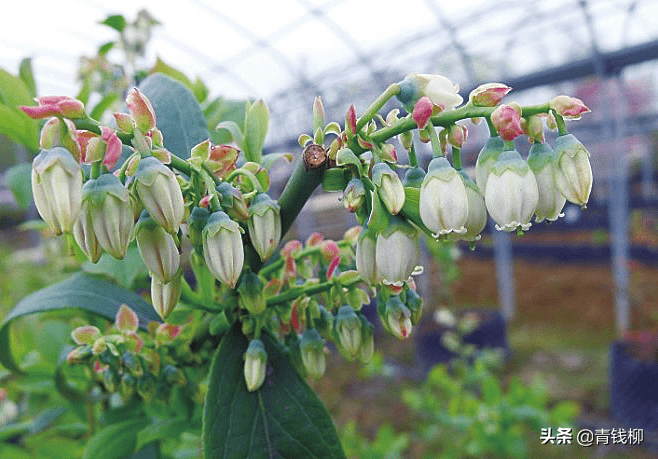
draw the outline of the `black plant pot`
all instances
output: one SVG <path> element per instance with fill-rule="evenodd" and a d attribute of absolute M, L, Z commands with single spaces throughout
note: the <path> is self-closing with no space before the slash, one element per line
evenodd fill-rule
<path fill-rule="evenodd" d="M 507 357 L 509 351 L 506 332 L 507 328 L 504 318 L 497 310 L 483 309 L 471 309 L 462 311 L 458 314 L 469 313 L 477 313 L 480 318 L 480 325 L 469 334 L 464 336 L 463 341 L 467 344 L 473 344 L 479 350 L 488 348 L 502 350 Z M 419 325 L 416 337 L 417 355 L 424 367 L 428 369 L 437 364 L 448 362 L 458 355 L 445 347 L 442 342 L 442 336 L 448 330 L 436 324 L 432 317 L 426 316 Z"/>
<path fill-rule="evenodd" d="M 610 358 L 610 390 L 612 414 L 619 421 L 624 424 L 624 428 L 641 428 L 649 431 L 658 429 L 658 363 L 652 363 L 639 360 L 630 354 L 628 343 L 617 341 L 612 344 Z"/>

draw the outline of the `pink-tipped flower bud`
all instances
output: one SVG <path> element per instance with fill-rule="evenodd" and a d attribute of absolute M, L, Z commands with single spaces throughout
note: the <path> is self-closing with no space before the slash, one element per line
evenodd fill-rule
<path fill-rule="evenodd" d="M 589 159 L 590 153 L 576 137 L 571 134 L 558 136 L 554 146 L 556 172 L 555 177 L 557 189 L 565 196 L 567 200 L 577 205 L 585 207 L 588 201 L 591 192 L 593 177 Z"/>
<path fill-rule="evenodd" d="M 404 187 L 397 173 L 390 168 L 387 163 L 376 163 L 372 170 L 372 180 L 379 190 L 379 195 L 382 201 L 388 210 L 393 215 L 397 215 L 403 207 L 405 200 L 405 194 Z"/>
<path fill-rule="evenodd" d="M 489 213 L 496 223 L 496 229 L 501 231 L 528 230 L 531 225 L 530 220 L 536 209 L 539 197 L 536 179 L 530 168 L 516 150 L 504 151 L 492 168 L 487 183 L 485 194 L 485 203 Z"/>
<path fill-rule="evenodd" d="M 32 184 L 32 191 L 35 203 L 40 215 L 56 235 L 71 231 L 81 209 L 82 191 L 82 172 L 79 164 L 67 150 L 61 147 L 57 147 L 41 152 L 33 159 L 31 180 Z"/>
<path fill-rule="evenodd" d="M 171 234 L 177 232 L 184 215 L 184 202 L 181 189 L 174 172 L 154 157 L 146 157 L 140 161 L 135 178 L 135 190 L 144 207 L 155 221 Z"/>
<path fill-rule="evenodd" d="M 115 325 L 120 333 L 129 335 L 136 333 L 139 326 L 139 319 L 136 313 L 129 306 L 125 304 L 121 304 L 115 318 Z"/>
<path fill-rule="evenodd" d="M 77 345 L 82 345 L 86 344 L 92 346 L 93 346 L 94 342 L 101 337 L 101 332 L 97 327 L 89 325 L 78 327 L 71 332 L 71 337 Z"/>
<path fill-rule="evenodd" d="M 346 115 L 345 131 L 348 138 L 352 137 L 356 135 L 356 128 L 357 124 L 356 109 L 354 105 L 350 105 L 350 106 Z"/>
<path fill-rule="evenodd" d="M 354 212 L 361 207 L 365 203 L 366 191 L 362 181 L 359 179 L 353 178 L 347 185 L 343 193 L 343 197 L 342 199 L 344 207 L 351 212 Z"/>
<path fill-rule="evenodd" d="M 361 342 L 361 323 L 357 315 L 351 306 L 347 305 L 342 305 L 339 310 L 334 321 L 334 327 L 340 346 L 346 352 L 346 357 L 352 359 L 357 356 Z"/>
<path fill-rule="evenodd" d="M 384 229 L 377 237 L 375 252 L 376 266 L 376 271 L 377 275 L 385 284 L 397 286 L 403 285 L 409 278 L 414 269 L 418 263 L 419 255 L 418 239 L 417 230 L 409 223 L 405 220 L 399 217 L 392 217 L 389 226 Z"/>
<path fill-rule="evenodd" d="M 300 349 L 303 365 L 309 375 L 315 378 L 318 378 L 324 375 L 326 368 L 326 361 L 324 349 L 324 341 L 316 329 L 307 329 L 302 336 L 300 344 Z"/>
<path fill-rule="evenodd" d="M 101 138 L 106 144 L 106 150 L 103 159 L 103 164 L 110 170 L 115 166 L 122 153 L 122 143 L 115 130 L 105 127 L 101 127 Z"/>
<path fill-rule="evenodd" d="M 474 106 L 485 107 L 493 107 L 499 104 L 503 97 L 513 88 L 501 83 L 487 83 L 479 86 L 469 94 L 469 100 Z"/>
<path fill-rule="evenodd" d="M 132 236 L 134 224 L 134 207 L 128 191 L 114 174 L 103 174 L 97 179 L 89 180 L 82 189 L 82 212 L 89 215 L 95 235 L 102 248 L 117 259 L 123 259 Z"/>
<path fill-rule="evenodd" d="M 248 222 L 249 234 L 252 244 L 262 261 L 267 260 L 276 250 L 279 244 L 281 237 L 281 225 L 280 206 L 265 193 L 260 193 L 253 199 L 249 209 L 251 218 Z"/>
<path fill-rule="evenodd" d="M 150 217 L 147 211 L 143 211 L 135 227 L 135 236 L 140 254 L 144 263 L 153 277 L 157 278 L 161 283 L 165 284 L 170 282 L 178 272 L 180 267 L 180 254 L 172 235 L 168 233 Z"/>
<path fill-rule="evenodd" d="M 446 140 L 451 145 L 458 148 L 462 148 L 463 145 L 466 141 L 468 135 L 468 131 L 467 127 L 462 125 L 455 124 L 447 128 Z"/>
<path fill-rule="evenodd" d="M 250 342 L 244 356 L 245 360 L 244 369 L 244 376 L 248 392 L 253 392 L 260 388 L 264 381 L 266 374 L 267 354 L 261 339 L 253 339 Z"/>
<path fill-rule="evenodd" d="M 158 277 L 152 275 L 151 282 L 151 298 L 152 304 L 155 310 L 164 321 L 174 309 L 178 302 L 179 301 L 182 289 L 182 273 L 178 272 L 170 281 L 166 282 L 161 281 Z"/>
<path fill-rule="evenodd" d="M 491 121 L 502 139 L 506 141 L 511 141 L 523 133 L 520 123 L 520 113 L 513 107 L 507 104 L 503 104 L 496 108 L 491 115 Z"/>
<path fill-rule="evenodd" d="M 582 114 L 591 111 L 580 99 L 564 95 L 560 95 L 552 99 L 549 103 L 550 107 L 563 117 L 569 119 L 580 119 Z"/>
<path fill-rule="evenodd" d="M 113 114 L 115 119 L 117 126 L 120 131 L 131 135 L 134 131 L 134 121 L 131 115 L 124 113 L 117 112 Z"/>
<path fill-rule="evenodd" d="M 229 218 L 226 213 L 219 211 L 211 214 L 202 233 L 202 241 L 204 257 L 206 265 L 214 277 L 231 288 L 235 287 L 243 267 L 244 257 L 244 250 L 241 237 L 243 231 L 239 224 Z"/>
<path fill-rule="evenodd" d="M 129 92 L 126 98 L 126 103 L 129 111 L 135 122 L 135 128 L 143 133 L 145 133 L 156 127 L 156 116 L 152 105 L 148 98 L 136 88 L 135 88 Z"/>
<path fill-rule="evenodd" d="M 555 182 L 555 155 L 553 150 L 549 145 L 542 143 L 534 143 L 530 149 L 527 161 L 530 168 L 535 176 L 537 183 L 539 196 L 537 207 L 535 211 L 536 216 L 535 221 L 540 222 L 544 220 L 554 221 L 565 214 L 561 213 L 567 199 L 559 192 Z"/>
<path fill-rule="evenodd" d="M 424 128 L 427 123 L 432 115 L 434 109 L 434 105 L 429 97 L 423 95 L 415 104 L 412 112 L 412 116 L 418 127 L 420 129 Z"/>
<path fill-rule="evenodd" d="M 460 174 L 453 168 L 445 157 L 433 158 L 428 167 L 428 172 L 421 185 L 419 199 L 419 209 L 421 220 L 426 227 L 432 231 L 435 237 L 451 233 L 462 234 L 466 232 L 465 224 L 468 217 L 468 196 Z"/>
<path fill-rule="evenodd" d="M 39 146 L 41 150 L 47 150 L 56 147 L 62 147 L 68 150 L 74 156 L 76 160 L 80 161 L 84 156 L 81 152 L 81 146 L 78 140 L 77 131 L 73 122 L 68 119 L 61 119 L 57 117 L 51 117 L 45 124 L 41 130 L 40 137 Z"/>
<path fill-rule="evenodd" d="M 529 117 L 526 121 L 526 118 L 522 119 L 522 125 L 524 133 L 526 134 L 529 142 L 534 144 L 535 143 L 543 143 L 545 139 L 544 136 L 544 121 L 543 123 L 544 116 L 537 115 Z"/>
<path fill-rule="evenodd" d="M 73 119 L 78 118 L 82 118 L 85 116 L 84 105 L 81 101 L 65 96 L 45 96 L 35 99 L 39 106 L 18 106 L 21 110 L 33 119 L 40 119 L 55 116 L 69 118 Z"/>
<path fill-rule="evenodd" d="M 385 309 L 388 328 L 392 334 L 398 338 L 407 338 L 410 334 L 412 329 L 411 318 L 411 312 L 403 303 L 398 295 L 395 295 L 390 297 L 386 304 Z"/>

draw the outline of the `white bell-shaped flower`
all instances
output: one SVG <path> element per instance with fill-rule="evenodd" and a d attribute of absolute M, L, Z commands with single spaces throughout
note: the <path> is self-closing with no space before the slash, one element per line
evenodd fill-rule
<path fill-rule="evenodd" d="M 235 288 L 244 263 L 244 250 L 241 237 L 242 229 L 239 224 L 230 219 L 227 214 L 221 211 L 212 213 L 202 233 L 202 241 L 204 257 L 207 267 L 214 277 L 231 288 Z"/>
<path fill-rule="evenodd" d="M 557 188 L 565 197 L 569 201 L 573 203 L 585 207 L 588 201 L 591 191 L 593 179 L 592 171 L 589 159 L 590 154 L 583 144 L 579 141 L 571 134 L 567 134 L 558 137 L 554 145 L 556 174 L 555 176 Z"/>
<path fill-rule="evenodd" d="M 400 286 L 406 282 L 417 265 L 419 258 L 419 251 L 417 230 L 405 220 L 399 217 L 391 217 L 389 226 L 382 231 L 377 237 L 376 247 L 375 251 L 377 275 L 381 278 L 383 283 L 391 285 Z"/>
<path fill-rule="evenodd" d="M 535 222 L 542 222 L 543 220 L 554 221 L 563 215 L 562 210 L 566 202 L 566 198 L 559 191 L 556 184 L 555 158 L 553 149 L 548 145 L 544 143 L 534 143 L 530 149 L 527 162 L 535 177 L 537 182 L 539 197 L 537 207 L 535 211 Z"/>

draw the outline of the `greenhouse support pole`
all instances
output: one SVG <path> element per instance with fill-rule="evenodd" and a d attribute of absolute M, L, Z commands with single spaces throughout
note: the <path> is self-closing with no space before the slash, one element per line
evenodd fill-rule
<path fill-rule="evenodd" d="M 491 222 L 494 244 L 494 257 L 499 304 L 503 317 L 508 324 L 515 315 L 515 288 L 511 238 L 510 233 L 496 230 Z"/>

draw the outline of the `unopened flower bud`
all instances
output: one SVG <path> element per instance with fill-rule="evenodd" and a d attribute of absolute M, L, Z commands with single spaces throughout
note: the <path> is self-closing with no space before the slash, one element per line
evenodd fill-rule
<path fill-rule="evenodd" d="M 569 119 L 580 119 L 583 112 L 586 113 L 591 111 L 580 99 L 564 95 L 560 95 L 552 99 L 549 103 L 550 107 L 563 117 Z"/>
<path fill-rule="evenodd" d="M 476 163 L 476 183 L 482 193 L 484 193 L 486 189 L 486 182 L 489 176 L 492 167 L 502 153 L 504 148 L 503 140 L 498 135 L 487 139 L 485 144 L 479 154 Z"/>
<path fill-rule="evenodd" d="M 351 306 L 347 305 L 344 305 L 340 307 L 334 322 L 335 331 L 338 337 L 340 345 L 347 355 L 347 357 L 352 358 L 356 357 L 361 343 L 361 323 L 357 315 Z"/>
<path fill-rule="evenodd" d="M 280 206 L 265 193 L 259 193 L 253 200 L 249 209 L 251 217 L 248 223 L 249 234 L 252 244 L 262 261 L 267 260 L 276 250 L 279 244 L 281 237 L 281 225 Z"/>
<path fill-rule="evenodd" d="M 593 177 L 591 167 L 589 160 L 590 152 L 571 134 L 558 136 L 554 146 L 556 171 L 555 177 L 558 190 L 565 196 L 567 200 L 577 205 L 586 206 L 591 192 Z"/>
<path fill-rule="evenodd" d="M 41 129 L 39 144 L 40 150 L 48 150 L 57 147 L 63 147 L 73 155 L 76 160 L 80 160 L 82 156 L 81 149 L 81 144 L 78 140 L 80 135 L 72 121 L 66 118 L 62 119 L 55 117 L 49 119 Z"/>
<path fill-rule="evenodd" d="M 101 332 L 97 327 L 89 325 L 78 327 L 71 332 L 71 336 L 75 343 L 79 345 L 87 344 L 88 345 L 93 345 L 96 340 L 101 337 Z"/>
<path fill-rule="evenodd" d="M 266 299 L 263 291 L 264 285 L 257 273 L 248 270 L 242 277 L 237 290 L 240 296 L 239 299 L 240 305 L 251 314 L 256 315 L 263 313 L 266 308 Z"/>
<path fill-rule="evenodd" d="M 92 263 L 97 263 L 103 251 L 100 243 L 94 232 L 91 213 L 87 212 L 81 212 L 74 224 L 72 231 L 75 239 L 80 249 Z"/>
<path fill-rule="evenodd" d="M 527 162 L 535 177 L 537 182 L 539 196 L 537 207 L 535 211 L 536 217 L 535 221 L 540 222 L 545 219 L 549 221 L 555 221 L 558 217 L 562 216 L 561 212 L 567 199 L 559 192 L 555 182 L 555 157 L 554 152 L 549 145 L 542 143 L 534 143 L 530 149 Z"/>
<path fill-rule="evenodd" d="M 180 254 L 172 235 L 166 231 L 151 218 L 147 211 L 143 211 L 135 227 L 135 235 L 140 254 L 144 262 L 151 274 L 164 284 L 169 283 L 177 273 L 180 267 Z"/>
<path fill-rule="evenodd" d="M 253 392 L 260 388 L 265 379 L 266 373 L 267 354 L 261 339 L 252 339 L 245 353 L 244 375 L 247 388 L 249 392 Z"/>
<path fill-rule="evenodd" d="M 543 143 L 545 139 L 544 138 L 544 123 L 543 121 L 544 117 L 537 115 L 528 118 L 524 124 L 523 129 L 527 136 L 529 143 Z"/>
<path fill-rule="evenodd" d="M 356 245 L 356 267 L 362 279 L 366 282 L 372 285 L 379 283 L 379 279 L 377 273 L 375 253 L 376 245 L 376 234 L 366 228 L 359 235 Z"/>
<path fill-rule="evenodd" d="M 409 310 L 411 314 L 410 319 L 412 325 L 416 325 L 419 321 L 421 317 L 422 313 L 423 304 L 423 300 L 414 289 L 408 288 L 405 293 L 406 297 L 405 304 Z"/>
<path fill-rule="evenodd" d="M 118 178 L 112 174 L 103 174 L 97 179 L 89 180 L 84 186 L 82 192 L 82 212 L 86 214 L 91 221 L 95 235 L 102 248 L 116 258 L 121 260 L 125 256 L 128 245 L 131 239 L 134 225 L 134 208 L 128 190 L 123 186 Z"/>
<path fill-rule="evenodd" d="M 462 125 L 455 124 L 447 128 L 447 134 L 446 138 L 448 143 L 454 147 L 461 148 L 466 141 L 468 135 L 468 131 L 467 127 Z"/>
<path fill-rule="evenodd" d="M 423 129 L 426 125 L 432 115 L 434 109 L 434 105 L 429 97 L 423 95 L 415 104 L 412 112 L 412 116 L 418 127 L 418 129 Z"/>
<path fill-rule="evenodd" d="M 79 165 L 68 151 L 60 147 L 56 147 L 50 150 L 43 151 L 34 158 L 32 166 L 32 190 L 35 203 L 39 213 L 54 233 L 58 235 L 64 232 L 71 232 L 73 225 L 76 220 L 81 207 L 82 173 Z"/>
<path fill-rule="evenodd" d="M 324 341 L 316 329 L 307 329 L 302 336 L 300 344 L 300 350 L 303 364 L 308 374 L 315 378 L 318 378 L 324 375 L 326 367 L 326 360 L 324 350 Z"/>
<path fill-rule="evenodd" d="M 520 113 L 512 105 L 503 104 L 496 108 L 491 115 L 491 121 L 494 126 L 503 140 L 508 141 L 514 140 L 517 137 L 523 133 L 520 123 Z"/>
<path fill-rule="evenodd" d="M 246 221 L 249 217 L 249 210 L 246 202 L 240 189 L 235 187 L 227 182 L 221 182 L 216 189 L 219 194 L 219 199 L 223 210 L 233 219 L 237 221 Z"/>
<path fill-rule="evenodd" d="M 362 363 L 367 364 L 371 362 L 374 351 L 374 327 L 364 316 L 360 316 L 361 324 L 361 345 L 359 346 L 358 357 Z"/>
<path fill-rule="evenodd" d="M 115 325 L 118 330 L 123 334 L 127 334 L 128 335 L 136 333 L 139 325 L 139 319 L 137 315 L 130 307 L 125 304 L 122 304 L 117 312 L 115 319 Z"/>
<path fill-rule="evenodd" d="M 151 282 L 151 300 L 154 308 L 159 315 L 163 320 L 167 318 L 169 314 L 173 311 L 180 298 L 182 287 L 182 273 L 178 272 L 169 282 L 164 282 L 156 276 L 152 275 Z"/>
<path fill-rule="evenodd" d="M 135 189 L 144 207 L 155 221 L 171 234 L 177 232 L 184 215 L 184 202 L 181 189 L 174 173 L 157 159 L 153 157 L 146 157 L 140 161 L 135 178 Z"/>
<path fill-rule="evenodd" d="M 86 362 L 88 358 L 92 357 L 93 354 L 91 346 L 86 344 L 77 347 L 70 351 L 67 356 L 67 362 L 69 365 Z"/>
<path fill-rule="evenodd" d="M 377 276 L 381 278 L 383 283 L 398 286 L 403 285 L 409 278 L 414 269 L 418 263 L 419 254 L 417 230 L 412 225 L 402 218 L 396 217 L 392 217 L 389 226 L 382 231 L 377 237 L 375 253 L 376 259 L 376 268 Z"/>
<path fill-rule="evenodd" d="M 202 232 L 204 227 L 205 227 L 210 216 L 210 213 L 208 209 L 201 207 L 195 207 L 192 211 L 187 221 L 188 230 L 190 241 L 194 247 L 198 247 L 202 246 Z"/>
<path fill-rule="evenodd" d="M 487 181 L 485 196 L 485 203 L 489 213 L 496 223 L 496 230 L 512 231 L 517 229 L 528 230 L 531 225 L 530 220 L 535 211 L 538 201 L 538 189 L 535 177 L 528 165 L 514 149 L 503 153 L 491 169 L 491 173 Z"/>
<path fill-rule="evenodd" d="M 395 295 L 390 297 L 386 304 L 386 312 L 387 324 L 389 329 L 393 335 L 399 338 L 407 338 L 411 332 L 412 327 L 410 310 L 404 305 L 398 295 Z"/>
<path fill-rule="evenodd" d="M 34 119 L 39 119 L 56 116 L 60 116 L 66 118 L 81 118 L 85 116 L 84 105 L 81 101 L 65 96 L 44 96 L 36 99 L 38 106 L 19 106 L 20 109 L 30 117 Z"/>
<path fill-rule="evenodd" d="M 238 224 L 230 219 L 226 213 L 220 211 L 212 213 L 202 233 L 202 241 L 204 257 L 207 267 L 214 277 L 230 287 L 234 288 L 242 270 L 244 259 L 244 250 L 241 237 L 242 229 Z"/>
<path fill-rule="evenodd" d="M 396 172 L 391 169 L 386 163 L 376 163 L 372 170 L 372 177 L 373 183 L 379 188 L 379 196 L 391 215 L 397 215 L 404 205 L 405 199 L 405 193 L 404 188 L 400 179 Z"/>
<path fill-rule="evenodd" d="M 501 83 L 487 83 L 479 86 L 469 94 L 469 100 L 474 106 L 483 107 L 493 107 L 499 104 L 504 96 L 513 89 Z"/>
<path fill-rule="evenodd" d="M 424 179 L 420 189 L 419 202 L 419 211 L 421 220 L 426 227 L 432 231 L 435 237 L 451 233 L 462 234 L 466 232 L 465 224 L 468 216 L 468 198 L 464 184 L 460 175 L 450 164 L 444 156 L 432 160 L 428 168 L 428 172 Z"/>
<path fill-rule="evenodd" d="M 126 98 L 126 102 L 128 109 L 134 120 L 136 129 L 144 133 L 145 133 L 156 127 L 156 116 L 152 105 L 148 98 L 138 89 L 135 88 L 129 92 Z"/>
<path fill-rule="evenodd" d="M 134 121 L 131 115 L 126 113 L 115 112 L 113 115 L 115 119 L 117 126 L 120 131 L 128 134 L 132 134 L 134 130 L 135 124 L 134 126 Z"/>

